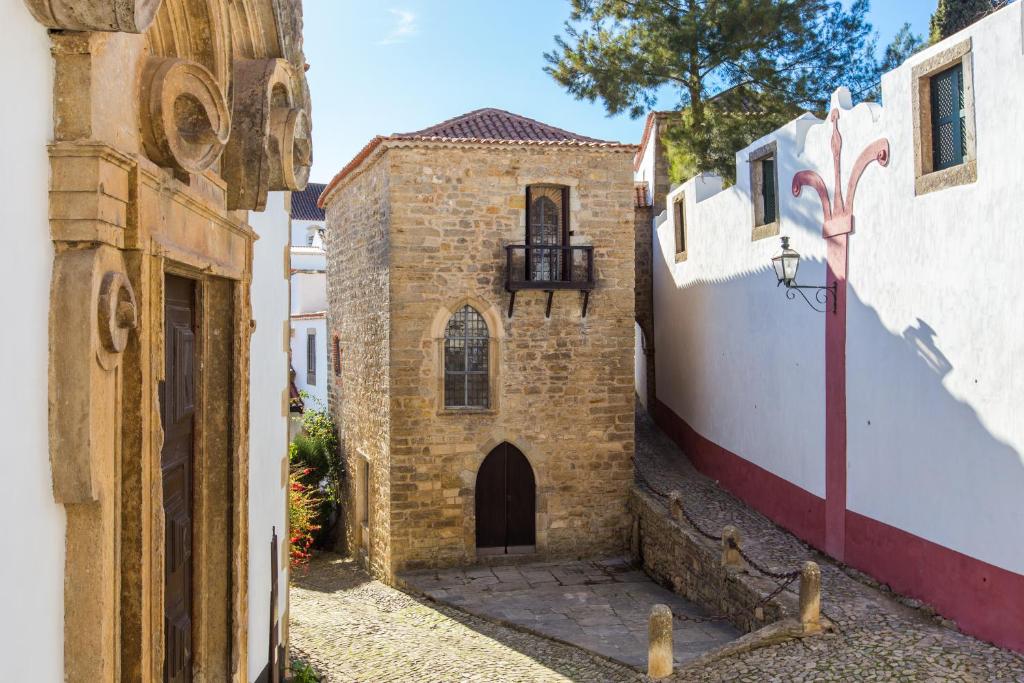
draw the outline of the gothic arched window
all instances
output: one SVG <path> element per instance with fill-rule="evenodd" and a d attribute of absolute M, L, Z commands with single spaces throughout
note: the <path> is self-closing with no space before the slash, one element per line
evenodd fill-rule
<path fill-rule="evenodd" d="M 486 322 L 479 312 L 469 305 L 465 305 L 452 315 L 446 326 L 444 345 L 444 408 L 489 408 L 489 336 Z"/>
<path fill-rule="evenodd" d="M 552 185 L 534 185 L 527 188 L 527 243 L 530 248 L 528 261 L 529 279 L 536 281 L 557 281 L 562 279 L 565 260 L 562 249 L 568 242 L 568 187 Z"/>

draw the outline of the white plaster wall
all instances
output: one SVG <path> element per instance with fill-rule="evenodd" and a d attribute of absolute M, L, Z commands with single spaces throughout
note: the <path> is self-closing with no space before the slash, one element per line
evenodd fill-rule
<path fill-rule="evenodd" d="M 281 256 L 290 239 L 290 220 L 283 193 L 270 193 L 265 212 L 249 214 L 249 222 L 259 236 L 255 244 L 251 296 L 253 316 L 257 324 L 251 337 L 250 408 L 249 533 L 249 643 L 248 668 L 250 681 L 255 680 L 267 663 L 269 633 L 270 585 L 270 547 L 273 527 L 277 528 L 279 551 L 288 544 L 285 483 L 282 479 L 282 464 L 287 455 L 288 435 L 284 404 L 288 383 L 288 357 L 281 334 L 289 316 L 289 292 L 288 273 L 284 270 Z M 283 628 L 286 611 L 288 587 L 287 552 L 279 558 L 279 598 L 278 613 Z"/>
<path fill-rule="evenodd" d="M 648 404 L 647 387 L 647 373 L 646 356 L 644 353 L 644 344 L 643 333 L 638 323 L 635 323 L 635 342 L 634 355 L 635 359 L 634 376 L 635 388 L 638 399 L 645 409 L 649 408 Z"/>
<path fill-rule="evenodd" d="M 310 227 L 325 228 L 325 221 L 319 221 L 299 220 L 297 219 L 292 221 L 291 230 L 291 245 L 294 247 L 305 247 L 309 246 L 307 239 Z M 322 240 L 315 238 L 314 246 L 322 247 Z"/>
<path fill-rule="evenodd" d="M 4 680 L 55 683 L 63 680 L 63 585 L 65 518 L 63 507 L 54 503 L 48 451 L 47 381 L 49 288 L 53 255 L 48 223 L 48 162 L 46 146 L 52 137 L 52 91 L 53 69 L 46 30 L 36 23 L 21 1 L 0 4 L 0 60 L 9 65 L 0 76 L 10 99 L 0 110 L 0 127 L 5 161 L 0 172 L 0 230 L 4 235 L 0 258 L 0 313 L 4 322 L 0 330 L 0 376 L 5 384 L 0 403 L 0 482 L 4 482 L 0 503 L 0 533 L 6 549 L 0 567 L 0 600 L 5 614 L 0 623 L 0 649 Z"/>
<path fill-rule="evenodd" d="M 1024 164 L 1024 140 L 1018 115 L 1024 108 L 1024 62 L 1021 39 L 1021 3 L 1016 3 L 916 56 L 884 79 L 881 129 L 892 143 L 892 164 L 882 173 L 867 173 L 857 200 L 857 234 L 850 240 L 850 285 L 848 343 L 848 506 L 852 510 L 1011 571 L 1024 573 L 1024 424 L 1024 317 L 1021 313 L 1020 261 L 1024 245 Z M 911 103 L 912 66 L 969 36 L 973 39 L 978 181 L 915 198 Z"/>
<path fill-rule="evenodd" d="M 291 349 L 292 367 L 296 370 L 295 383 L 297 388 L 310 394 L 314 400 L 306 402 L 308 407 L 324 410 L 328 407 L 327 384 L 334 369 L 328 367 L 328 345 L 326 319 L 322 318 L 300 318 L 291 320 Z M 307 335 L 309 330 L 316 330 L 316 385 L 307 384 Z"/>
<path fill-rule="evenodd" d="M 668 207 L 682 194 L 686 203 L 688 260 L 675 263 L 675 215 L 670 209 L 656 219 L 654 262 L 656 385 L 658 398 L 706 438 L 820 497 L 824 497 L 823 318 L 801 302 L 788 301 L 777 285 L 769 260 L 780 250 L 778 237 L 751 241 L 753 218 L 746 150 L 739 154 L 737 184 L 722 191 L 719 178 L 707 174 L 690 180 L 669 193 Z M 824 245 L 820 237 L 820 219 L 783 189 L 788 184 L 780 180 L 779 206 L 782 234 L 792 236 L 792 246 L 806 256 L 798 279 L 805 284 L 820 284 L 824 278 Z M 774 139 L 780 147 L 792 147 L 813 122 L 803 118 L 749 146 L 752 150 Z M 780 160 L 780 179 L 790 177 L 805 161 L 783 156 Z"/>
<path fill-rule="evenodd" d="M 657 122 L 652 122 L 652 129 L 646 145 L 634 172 L 634 181 L 640 181 L 647 182 L 647 199 L 648 203 L 652 202 L 653 198 L 655 175 L 655 151 L 657 146 L 658 130 Z"/>
<path fill-rule="evenodd" d="M 291 314 L 326 312 L 327 308 L 326 293 L 326 273 L 321 270 L 314 272 L 302 272 L 294 273 L 291 277 Z M 296 268 L 294 257 L 291 267 Z M 323 258 L 321 254 L 321 262 Z"/>
<path fill-rule="evenodd" d="M 862 177 L 856 196 L 856 232 L 850 237 L 847 347 L 848 509 L 1013 572 L 1024 573 L 1024 419 L 1024 317 L 1021 313 L 1020 261 L 1023 249 L 1024 139 L 1017 114 L 1024 106 L 1021 3 L 1015 3 L 944 42 L 925 51 L 883 78 L 883 107 L 865 104 L 841 112 L 843 187 L 862 148 L 882 136 L 891 140 L 891 163 L 886 169 L 872 163 Z M 768 260 L 780 250 L 777 238 L 752 243 L 747 152 L 774 138 L 778 143 L 781 232 L 804 257 L 798 279 L 801 284 L 824 284 L 821 201 L 808 187 L 798 199 L 789 192 L 794 173 L 805 168 L 817 170 L 833 192 L 832 124 L 805 119 L 795 121 L 740 153 L 737 185 L 717 194 L 707 178 L 695 178 L 671 194 L 686 194 L 689 259 L 675 264 L 673 215 L 656 220 L 655 305 L 658 397 L 705 437 L 818 496 L 824 497 L 824 316 L 778 290 Z M 915 198 L 911 85 L 912 65 L 970 36 L 973 40 L 978 169 L 978 182 Z"/>

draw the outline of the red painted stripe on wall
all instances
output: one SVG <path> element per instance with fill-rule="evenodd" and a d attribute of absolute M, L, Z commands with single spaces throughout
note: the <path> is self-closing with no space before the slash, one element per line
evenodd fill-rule
<path fill-rule="evenodd" d="M 925 601 L 945 616 L 954 620 L 964 632 L 1013 650 L 1024 652 L 1024 576 L 992 565 L 851 511 L 846 512 L 846 559 L 848 564 L 886 583 L 896 592 Z"/>
<path fill-rule="evenodd" d="M 1024 653 L 1024 576 L 994 566 L 854 512 L 845 511 L 845 561 L 850 565 L 891 586 L 896 592 L 925 601 L 946 617 L 954 620 L 965 633 Z M 700 472 L 712 478 L 743 501 L 818 549 L 825 549 L 825 501 L 706 439 L 662 402 L 656 400 L 652 414 L 656 422 L 683 450 Z"/>
<path fill-rule="evenodd" d="M 653 414 L 655 421 L 684 451 L 699 471 L 721 483 L 726 489 L 773 521 L 789 530 L 804 541 L 820 549 L 825 547 L 825 501 L 817 496 L 715 444 L 698 433 L 668 407 L 656 398 Z"/>

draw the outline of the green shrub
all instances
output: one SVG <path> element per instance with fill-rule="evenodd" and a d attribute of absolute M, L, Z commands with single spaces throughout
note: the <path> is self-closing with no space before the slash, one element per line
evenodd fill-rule
<path fill-rule="evenodd" d="M 310 665 L 300 660 L 292 660 L 291 665 L 291 676 L 290 683 L 318 683 L 321 679 Z"/>
<path fill-rule="evenodd" d="M 297 472 L 294 479 L 311 492 L 315 490 L 316 512 L 311 522 L 315 528 L 313 536 L 315 547 L 322 547 L 330 543 L 334 517 L 339 508 L 341 493 L 341 463 L 337 433 L 333 420 L 323 406 L 313 407 L 313 398 L 303 392 L 306 408 L 303 415 L 303 433 L 295 437 L 289 448 L 289 460 L 293 471 Z"/>

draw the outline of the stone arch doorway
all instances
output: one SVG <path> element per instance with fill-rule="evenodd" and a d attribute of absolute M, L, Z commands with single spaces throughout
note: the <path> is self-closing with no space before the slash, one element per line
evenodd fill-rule
<path fill-rule="evenodd" d="M 475 493 L 476 528 L 476 544 L 479 554 L 510 554 L 532 552 L 536 544 L 536 480 L 530 463 L 520 450 L 506 441 L 494 448 L 483 461 L 477 473 Z"/>

